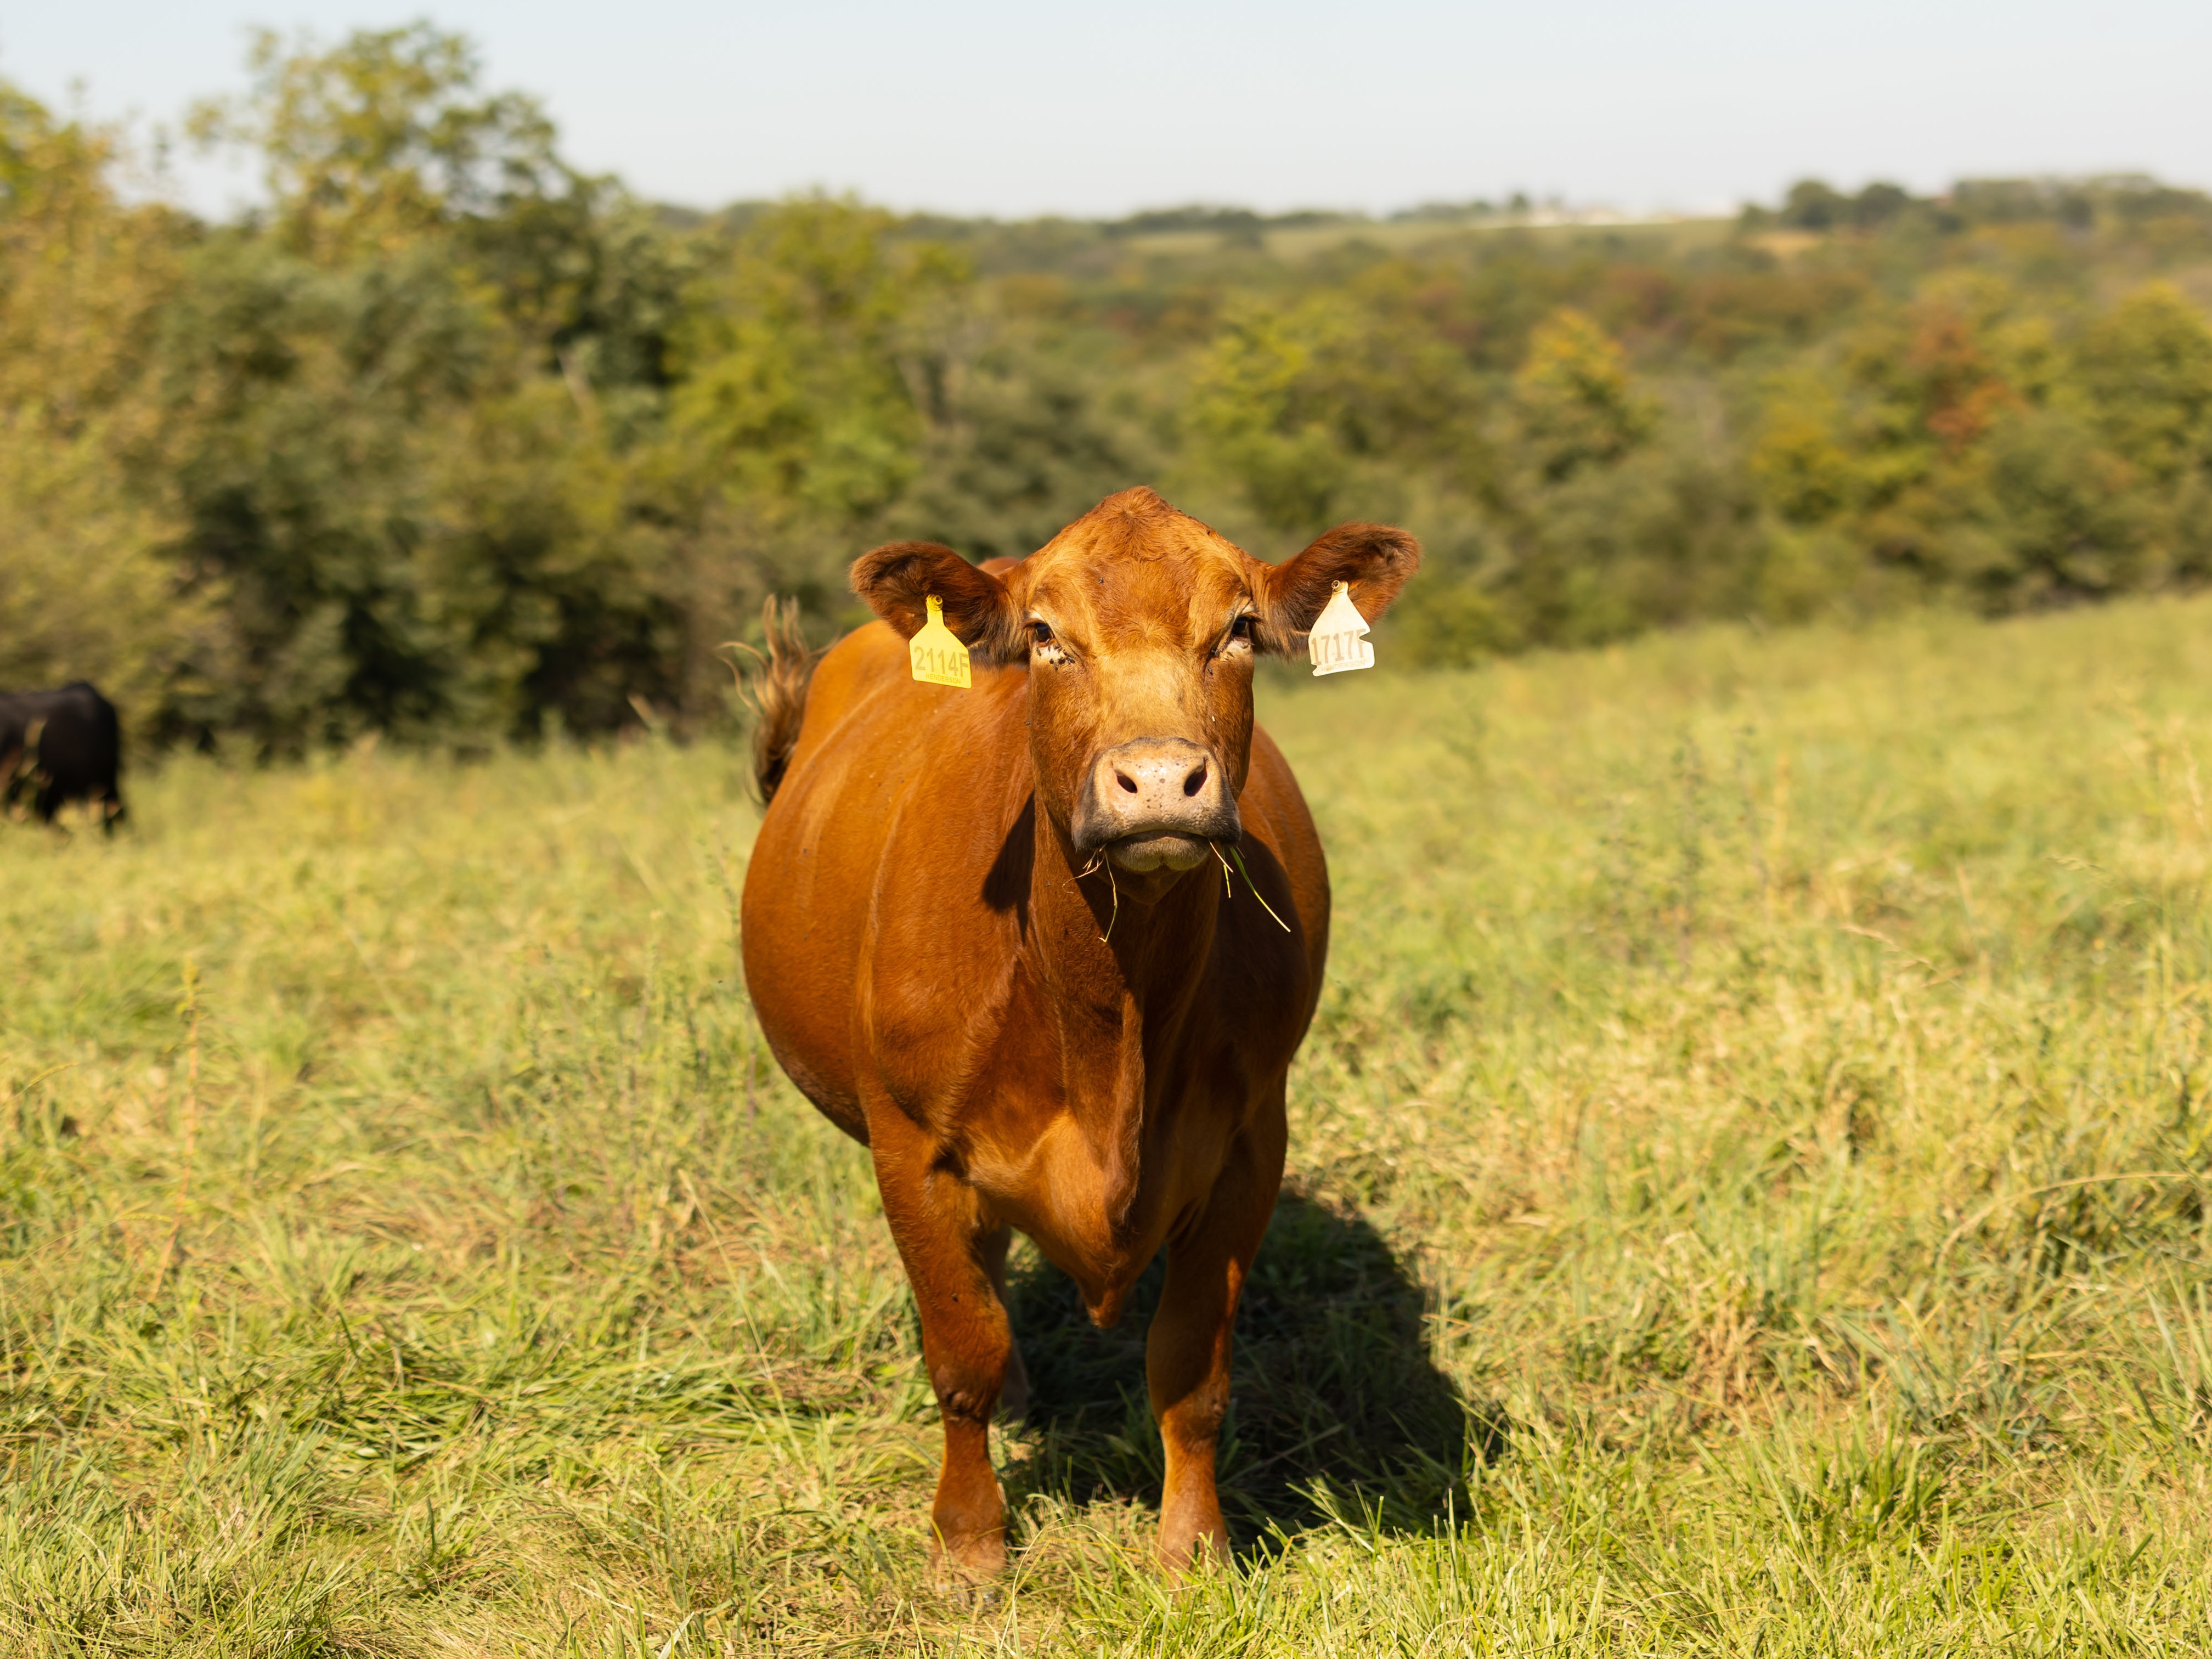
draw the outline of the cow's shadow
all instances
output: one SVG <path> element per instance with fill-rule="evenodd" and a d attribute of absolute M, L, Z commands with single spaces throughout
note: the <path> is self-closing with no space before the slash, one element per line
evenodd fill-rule
<path fill-rule="evenodd" d="M 1474 1411 L 1431 1358 L 1423 1335 L 1423 1292 L 1371 1224 L 1287 1188 L 1279 1200 L 1239 1307 L 1232 1376 L 1232 1402 L 1222 1443 L 1218 1488 L 1235 1543 L 1243 1552 L 1338 1516 L 1376 1517 L 1391 1529 L 1431 1531 L 1468 1512 L 1464 1486 L 1470 1460 L 1494 1455 L 1503 1441 L 1493 1413 Z M 1026 1251 L 1008 1283 L 1010 1310 L 1032 1383 L 1030 1413 L 1014 1436 L 1023 1451 L 1008 1472 L 1009 1498 L 1048 1493 L 1079 1504 L 1115 1498 L 1158 1504 L 1163 1455 L 1145 1390 L 1144 1341 L 1164 1273 L 1157 1259 L 1141 1279 L 1115 1330 L 1091 1328 L 1070 1280 Z"/>

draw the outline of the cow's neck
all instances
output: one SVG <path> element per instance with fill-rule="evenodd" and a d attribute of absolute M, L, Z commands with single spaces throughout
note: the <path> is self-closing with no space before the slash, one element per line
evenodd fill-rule
<path fill-rule="evenodd" d="M 1130 1227 L 1141 1183 L 1146 1123 L 1161 1102 L 1168 1056 L 1190 1015 L 1212 947 L 1220 889 L 1217 873 L 1202 866 L 1170 882 L 1158 876 L 1139 877 L 1078 854 L 1048 814 L 1038 812 L 1030 897 L 1030 938 L 1038 970 L 1062 1029 L 1065 1095 L 1107 1178 L 1109 1223 L 1118 1234 Z"/>

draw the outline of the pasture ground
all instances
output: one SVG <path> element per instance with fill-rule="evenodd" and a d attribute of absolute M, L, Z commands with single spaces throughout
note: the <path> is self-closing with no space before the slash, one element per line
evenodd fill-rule
<path fill-rule="evenodd" d="M 1437 678 L 1393 672 L 1265 688 L 1262 713 L 1298 767 L 1330 851 L 1340 902 L 1330 989 L 1293 1081 L 1292 1181 L 1245 1310 L 1226 1483 L 1242 1568 L 1171 1590 L 1146 1565 L 1158 1455 L 1141 1399 L 1140 1323 L 1092 1333 L 1056 1274 L 1028 1261 L 1014 1292 L 1037 1406 L 1001 1446 L 1020 1548 L 1001 1595 L 976 1607 L 929 1593 L 921 1535 L 937 1441 L 911 1311 L 860 1151 L 817 1121 L 760 1051 L 734 965 L 733 902 L 754 821 L 732 750 L 647 742 L 453 765 L 374 749 L 263 772 L 184 759 L 128 780 L 136 827 L 117 839 L 0 834 L 0 1649 L 33 1656 L 212 1655 L 2183 1653 L 2212 1644 L 2212 1054 L 2211 604 L 2185 602 L 1986 626 L 1936 617 L 1865 633 L 1716 631 Z"/>

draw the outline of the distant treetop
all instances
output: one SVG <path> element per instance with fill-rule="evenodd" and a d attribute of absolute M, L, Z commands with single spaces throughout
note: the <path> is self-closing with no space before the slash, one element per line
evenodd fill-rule
<path fill-rule="evenodd" d="M 1776 228 L 1819 232 L 1875 229 L 1910 216 L 1924 219 L 1939 230 L 1960 230 L 1972 225 L 2047 222 L 2087 229 L 2102 216 L 2124 221 L 2176 215 L 2212 218 L 2212 197 L 2203 191 L 2171 186 L 2142 173 L 2114 173 L 2091 177 L 1960 179 L 1945 194 L 1918 198 L 1893 182 L 1871 182 L 1854 195 L 1840 191 L 1821 180 L 1807 179 L 1792 185 L 1778 209 L 1750 204 L 1742 210 L 1741 222 L 1747 229 Z"/>

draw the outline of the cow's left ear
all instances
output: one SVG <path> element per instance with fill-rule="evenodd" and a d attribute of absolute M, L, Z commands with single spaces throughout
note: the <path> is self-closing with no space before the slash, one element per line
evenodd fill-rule
<path fill-rule="evenodd" d="M 1025 658 L 1018 606 L 999 576 L 972 564 L 948 546 L 927 542 L 901 542 L 878 547 L 857 559 L 850 572 L 851 589 L 905 638 L 910 639 L 927 622 L 926 599 L 933 594 L 940 600 L 947 628 L 987 665 L 1000 665 Z"/>
<path fill-rule="evenodd" d="M 1258 564 L 1255 586 L 1261 613 L 1259 644 L 1276 654 L 1294 655 L 1304 650 L 1304 637 L 1328 604 L 1337 582 L 1347 583 L 1354 606 L 1370 624 L 1379 619 L 1420 564 L 1419 542 L 1406 531 L 1375 524 L 1350 522 L 1327 532 L 1297 556 L 1279 565 Z"/>

